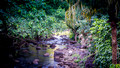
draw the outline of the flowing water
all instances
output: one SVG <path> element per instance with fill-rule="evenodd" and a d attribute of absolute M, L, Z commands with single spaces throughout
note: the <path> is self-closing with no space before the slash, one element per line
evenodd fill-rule
<path fill-rule="evenodd" d="M 53 66 L 54 68 L 58 68 L 58 67 L 57 63 L 58 64 L 55 60 L 54 62 L 54 51 L 59 48 L 62 49 L 60 48 L 64 48 L 66 47 L 64 46 L 68 44 L 65 44 L 62 43 L 66 41 L 62 39 L 64 38 L 67 39 L 69 38 L 66 36 L 63 37 L 59 36 L 53 36 L 57 39 L 47 41 L 43 41 L 47 44 L 54 44 L 57 46 L 53 49 L 49 47 L 51 46 L 47 45 L 49 46 L 45 49 L 39 45 L 39 47 L 41 47 L 41 48 L 42 49 L 38 50 L 35 48 L 38 47 L 38 46 L 32 45 L 30 45 L 26 48 L 24 49 L 26 49 L 30 52 L 24 53 L 25 52 L 21 52 L 22 55 L 25 55 L 18 58 L 16 59 L 19 60 L 19 64 L 18 62 L 14 68 L 48 68 L 49 66 Z M 39 63 L 35 63 L 37 64 L 33 63 L 35 59 L 39 59 Z M 50 56 L 46 57 L 43 55 L 47 53 L 49 53 L 49 55 Z"/>

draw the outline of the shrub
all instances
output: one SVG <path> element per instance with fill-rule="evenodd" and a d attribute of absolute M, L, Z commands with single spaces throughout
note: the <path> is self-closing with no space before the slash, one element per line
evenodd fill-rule
<path fill-rule="evenodd" d="M 104 68 L 108 67 L 106 68 L 108 68 L 111 63 L 112 58 L 112 54 L 111 39 L 111 31 L 110 33 L 111 29 L 109 23 L 106 23 L 107 19 L 108 20 L 107 16 L 104 16 L 104 15 L 100 18 L 96 18 L 92 24 L 92 28 L 91 26 L 90 30 L 93 36 L 94 41 L 93 42 L 92 46 L 90 47 L 93 48 L 89 51 L 93 52 L 91 53 L 96 52 L 95 59 L 94 63 L 95 63 L 97 67 Z"/>

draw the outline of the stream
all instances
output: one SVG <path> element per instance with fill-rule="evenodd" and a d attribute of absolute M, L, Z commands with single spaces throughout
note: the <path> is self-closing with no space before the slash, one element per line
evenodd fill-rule
<path fill-rule="evenodd" d="M 65 48 L 68 43 L 64 43 L 69 39 L 68 36 L 64 35 L 58 36 L 59 35 L 55 35 L 54 34 L 53 39 L 45 40 L 47 41 L 43 41 L 41 42 L 46 44 L 46 45 L 45 47 L 41 45 L 35 45 L 31 44 L 27 47 L 25 47 L 21 48 L 18 52 L 19 52 L 18 55 L 19 53 L 19 58 L 16 59 L 16 64 L 14 68 L 65 68 L 63 67 L 58 67 L 58 62 L 54 61 L 54 51 L 57 49 L 61 49 Z M 50 46 L 51 44 L 52 46 L 52 47 Z"/>

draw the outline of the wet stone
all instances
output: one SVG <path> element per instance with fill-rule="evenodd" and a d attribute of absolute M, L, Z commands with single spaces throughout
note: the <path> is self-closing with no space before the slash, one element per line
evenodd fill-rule
<path fill-rule="evenodd" d="M 44 47 L 48 47 L 48 45 L 43 45 Z"/>
<path fill-rule="evenodd" d="M 87 49 L 89 47 L 85 46 L 81 46 L 81 49 Z"/>
<path fill-rule="evenodd" d="M 46 46 L 45 48 L 44 46 L 43 50 L 47 50 Z"/>
<path fill-rule="evenodd" d="M 16 62 L 14 63 L 19 63 L 21 61 L 17 60 L 13 60 Z"/>
<path fill-rule="evenodd" d="M 59 56 L 55 56 L 54 59 L 56 62 L 61 62 L 61 60 Z"/>
<path fill-rule="evenodd" d="M 34 65 L 38 64 L 39 60 L 40 59 L 34 59 L 33 62 L 33 64 L 36 64 Z"/>
<path fill-rule="evenodd" d="M 41 48 L 42 47 L 38 46 L 37 45 L 36 50 L 41 50 Z"/>
<path fill-rule="evenodd" d="M 70 44 L 76 44 L 78 42 L 76 41 L 70 41 Z"/>
<path fill-rule="evenodd" d="M 45 53 L 43 56 L 45 57 L 49 57 L 49 53 Z"/>
<path fill-rule="evenodd" d="M 50 45 L 50 48 L 54 49 L 56 46 L 54 45 Z"/>
<path fill-rule="evenodd" d="M 50 66 L 47 68 L 54 68 L 54 66 Z"/>
<path fill-rule="evenodd" d="M 23 53 L 28 53 L 29 51 L 25 49 L 21 51 L 25 52 Z"/>
<path fill-rule="evenodd" d="M 74 65 L 70 62 L 64 62 L 64 64 L 69 66 L 72 65 Z"/>
<path fill-rule="evenodd" d="M 64 65 L 63 62 L 61 62 L 57 65 L 62 66 Z"/>
<path fill-rule="evenodd" d="M 54 51 L 54 55 L 57 56 L 55 55 L 59 56 L 63 55 L 63 52 L 58 51 Z"/>
<path fill-rule="evenodd" d="M 34 47 L 36 46 L 32 45 L 30 46 Z"/>
<path fill-rule="evenodd" d="M 59 56 L 59 58 L 63 58 L 64 56 L 63 57 L 64 54 L 63 53 L 59 51 L 55 51 L 54 53 L 54 57 L 57 56 Z"/>

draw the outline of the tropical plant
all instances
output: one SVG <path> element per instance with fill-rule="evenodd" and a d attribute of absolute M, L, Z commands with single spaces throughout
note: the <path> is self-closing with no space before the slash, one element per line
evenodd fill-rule
<path fill-rule="evenodd" d="M 92 49 L 91 48 L 92 53 L 93 53 L 97 54 L 95 56 L 95 61 L 94 62 L 98 68 L 100 67 L 101 68 L 101 67 L 104 68 L 109 67 L 109 66 L 112 62 L 111 63 L 112 58 L 112 54 L 111 39 L 111 34 L 110 33 L 111 29 L 109 23 L 106 23 L 107 19 L 108 21 L 108 16 L 104 16 L 104 15 L 100 18 L 96 18 L 94 22 L 92 24 L 92 28 L 91 26 L 90 30 L 93 36 L 94 41 L 91 43 L 93 43 L 91 47 Z"/>

